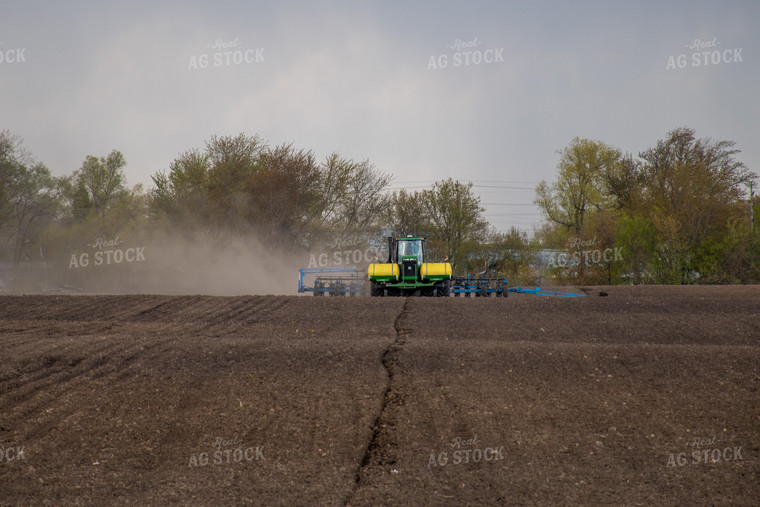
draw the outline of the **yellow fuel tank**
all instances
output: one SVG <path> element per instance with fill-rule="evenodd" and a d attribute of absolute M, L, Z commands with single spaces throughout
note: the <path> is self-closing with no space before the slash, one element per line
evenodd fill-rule
<path fill-rule="evenodd" d="M 445 276 L 450 277 L 452 273 L 452 268 L 450 263 L 423 263 L 420 268 L 420 271 L 422 278 L 427 278 L 433 276 Z"/>
<path fill-rule="evenodd" d="M 400 273 L 399 265 L 394 263 L 374 263 L 369 265 L 368 270 L 368 275 L 370 278 L 377 277 L 393 277 L 397 279 Z"/>

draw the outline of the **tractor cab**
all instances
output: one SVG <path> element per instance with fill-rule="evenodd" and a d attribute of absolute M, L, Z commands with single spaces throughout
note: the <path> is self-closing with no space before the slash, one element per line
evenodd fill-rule
<path fill-rule="evenodd" d="M 423 238 L 396 238 L 397 254 L 398 263 L 401 265 L 401 270 L 402 280 L 406 282 L 413 282 L 417 280 L 420 267 L 424 261 L 423 252 Z"/>
<path fill-rule="evenodd" d="M 398 259 L 401 260 L 412 257 L 416 258 L 418 264 L 422 264 L 424 262 L 423 251 L 423 238 L 397 238 L 396 242 L 398 251 L 397 250 Z"/>

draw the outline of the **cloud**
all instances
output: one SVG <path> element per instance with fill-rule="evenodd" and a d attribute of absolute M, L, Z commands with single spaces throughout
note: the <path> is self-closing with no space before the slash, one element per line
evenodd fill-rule
<path fill-rule="evenodd" d="M 289 142 L 323 157 L 334 151 L 351 158 L 365 159 L 405 180 L 461 179 L 531 181 L 554 178 L 558 150 L 576 136 L 593 138 L 635 153 L 651 145 L 673 128 L 688 124 L 701 136 L 735 140 L 747 165 L 757 167 L 760 151 L 753 141 L 760 110 L 754 95 L 759 71 L 754 52 L 760 37 L 751 25 L 760 8 L 752 2 L 698 2 L 687 9 L 677 4 L 572 2 L 449 4 L 433 11 L 423 2 L 291 2 L 153 3 L 41 2 L 9 2 L 0 21 L 0 43 L 25 46 L 27 62 L 21 66 L 0 65 L 0 90 L 7 99 L 0 104 L 1 126 L 24 138 L 26 146 L 56 174 L 69 174 L 90 154 L 101 156 L 117 148 L 126 155 L 128 183 L 150 183 L 150 174 L 166 168 L 178 153 L 201 145 L 212 135 L 259 134 L 274 144 Z M 666 71 L 667 58 L 695 38 L 716 38 L 728 47 L 744 47 L 742 63 Z M 503 48 L 503 62 L 428 70 L 430 57 L 445 54 L 452 60 L 452 42 L 476 39 L 480 49 Z M 237 42 L 236 50 L 261 49 L 264 61 L 189 69 L 192 59 L 204 53 L 212 57 L 216 41 Z"/>

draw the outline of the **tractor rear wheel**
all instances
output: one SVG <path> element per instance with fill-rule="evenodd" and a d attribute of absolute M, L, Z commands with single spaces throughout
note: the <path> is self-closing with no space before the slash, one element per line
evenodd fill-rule
<path fill-rule="evenodd" d="M 374 297 L 383 297 L 384 295 L 384 290 L 376 281 L 372 281 L 371 284 L 371 296 Z"/>
<path fill-rule="evenodd" d="M 437 297 L 450 297 L 450 284 L 451 284 L 450 280 L 444 280 L 444 281 L 436 285 Z"/>

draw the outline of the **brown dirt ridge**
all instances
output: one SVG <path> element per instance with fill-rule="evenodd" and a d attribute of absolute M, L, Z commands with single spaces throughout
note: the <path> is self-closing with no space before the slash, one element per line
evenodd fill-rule
<path fill-rule="evenodd" d="M 48 295 L 0 296 L 0 504 L 5 505 L 604 505 L 756 505 L 760 491 L 760 286 L 612 286 L 565 288 L 589 297 L 568 299 L 514 294 L 506 298 L 401 298 L 273 296 Z"/>

